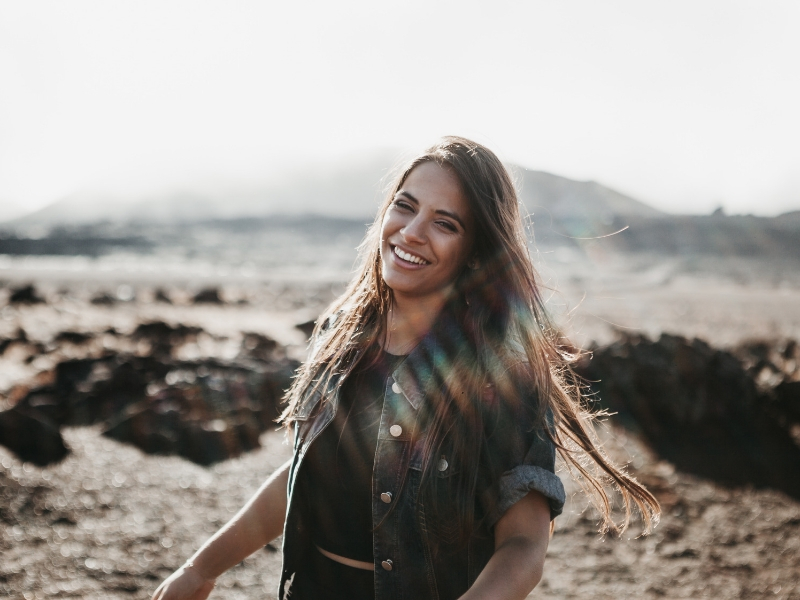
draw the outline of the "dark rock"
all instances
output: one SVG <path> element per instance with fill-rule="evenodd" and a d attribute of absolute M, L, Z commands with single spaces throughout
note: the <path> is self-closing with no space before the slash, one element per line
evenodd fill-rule
<path fill-rule="evenodd" d="M 196 294 L 193 299 L 193 302 L 197 304 L 201 303 L 220 304 L 224 303 L 219 294 L 219 290 L 216 288 L 205 288 Z"/>
<path fill-rule="evenodd" d="M 782 353 L 782 357 L 786 360 L 797 360 L 800 356 L 800 344 L 795 340 L 788 340 L 786 344 Z M 795 362 L 796 368 L 798 366 Z"/>
<path fill-rule="evenodd" d="M 259 369 L 223 364 L 212 360 L 198 363 L 172 363 L 172 370 L 164 374 L 154 374 L 147 379 L 150 383 L 159 382 L 160 389 L 129 405 L 110 418 L 105 434 L 117 440 L 132 444 L 149 453 L 177 454 L 199 464 L 207 465 L 236 456 L 259 447 L 259 435 L 275 424 L 283 391 L 289 385 L 295 364 L 286 361 L 263 365 Z"/>
<path fill-rule="evenodd" d="M 92 304 L 100 306 L 109 306 L 113 305 L 117 303 L 117 298 L 114 296 L 106 292 L 101 292 L 93 297 L 90 301 Z"/>
<path fill-rule="evenodd" d="M 130 406 L 142 401 L 147 395 L 147 386 L 153 382 L 162 381 L 172 366 L 154 356 L 132 356 L 121 355 L 95 363 L 91 375 L 81 385 L 78 396 L 72 403 L 72 421 L 77 424 L 107 421 L 122 413 Z"/>
<path fill-rule="evenodd" d="M 758 389 L 753 379 L 737 358 L 730 353 L 712 348 L 701 340 L 688 340 L 679 336 L 663 335 L 656 343 L 640 336 L 626 336 L 605 348 L 594 349 L 592 360 L 584 359 L 577 370 L 598 394 L 600 406 L 612 412 L 620 423 L 642 434 L 659 454 L 683 470 L 729 484 L 774 487 L 800 499 L 800 450 L 787 427 L 775 418 L 770 398 Z"/>
<path fill-rule="evenodd" d="M 0 413 L 0 443 L 18 456 L 21 460 L 42 466 L 62 460 L 69 453 L 57 426 L 45 416 L 34 409 L 17 406 L 9 410 Z"/>
<path fill-rule="evenodd" d="M 88 379 L 91 375 L 98 361 L 97 359 L 85 358 L 83 359 L 73 359 L 62 361 L 56 366 L 55 373 L 54 389 L 56 394 L 63 398 L 67 398 L 75 392 L 80 384 Z"/>
<path fill-rule="evenodd" d="M 34 304 L 45 303 L 45 300 L 39 296 L 33 284 L 12 290 L 9 299 L 9 303 L 14 304 Z"/>
<path fill-rule="evenodd" d="M 739 345 L 732 350 L 733 354 L 740 360 L 751 376 L 755 379 L 766 379 L 763 372 L 766 368 L 773 374 L 777 375 L 779 379 L 788 381 L 800 379 L 800 348 L 795 340 L 750 340 Z"/>
<path fill-rule="evenodd" d="M 768 398 L 767 406 L 776 419 L 789 427 L 800 422 L 800 348 L 795 340 L 765 340 L 751 340 L 741 344 L 733 349 L 733 353 L 739 358 L 749 374 L 756 382 L 760 392 Z"/>
<path fill-rule="evenodd" d="M 248 332 L 250 333 L 244 333 L 240 353 L 240 357 L 252 358 L 260 361 L 269 362 L 275 358 L 275 352 L 278 347 L 277 341 L 262 334 Z"/>
<path fill-rule="evenodd" d="M 181 448 L 178 454 L 198 464 L 207 466 L 238 455 L 237 453 L 231 453 L 232 444 L 228 443 L 231 434 L 225 421 L 201 422 L 186 422 L 182 433 Z"/>
<path fill-rule="evenodd" d="M 264 422 L 264 427 L 274 426 L 275 422 L 282 412 L 282 403 L 285 391 L 291 386 L 293 376 L 300 363 L 291 362 L 286 365 L 273 367 L 271 372 L 267 372 L 266 376 L 261 380 L 256 393 L 256 397 L 259 398 L 262 407 L 262 418 Z"/>
<path fill-rule="evenodd" d="M 295 325 L 295 327 L 304 333 L 309 340 L 311 336 L 316 325 L 316 320 L 311 320 Z"/>
<path fill-rule="evenodd" d="M 800 423 L 800 381 L 783 381 L 774 389 L 776 406 L 777 411 L 787 420 L 788 424 L 793 425 Z"/>
<path fill-rule="evenodd" d="M 164 289 L 158 288 L 155 292 L 154 296 L 154 300 L 157 302 L 167 303 L 168 304 L 173 304 L 172 300 Z"/>
<path fill-rule="evenodd" d="M 110 419 L 145 397 L 148 382 L 163 379 L 170 367 L 151 357 L 110 356 L 98 359 L 84 359 L 63 361 L 57 365 L 53 384 L 31 390 L 18 404 L 34 408 L 44 413 L 58 425 L 88 425 Z"/>
<path fill-rule="evenodd" d="M 173 343 L 182 341 L 187 337 L 196 335 L 202 333 L 203 329 L 199 327 L 180 324 L 173 326 L 161 321 L 151 321 L 138 325 L 131 336 L 135 339 L 167 339 Z"/>
<path fill-rule="evenodd" d="M 73 414 L 74 410 L 73 405 L 78 386 L 88 378 L 92 371 L 96 359 L 79 359 L 63 361 L 56 366 L 52 385 L 38 387 L 31 390 L 17 403 L 17 407 L 31 409 L 44 415 L 57 426 L 71 424 L 76 421 Z"/>
<path fill-rule="evenodd" d="M 106 435 L 138 447 L 148 453 L 180 455 L 200 464 L 211 464 L 259 447 L 259 434 L 275 424 L 284 390 L 289 386 L 297 364 L 287 359 L 283 350 L 274 340 L 257 333 L 245 333 L 240 355 L 232 363 L 211 359 L 193 362 L 179 361 L 172 356 L 172 347 L 203 332 L 200 328 L 155 321 L 140 324 L 131 335 L 132 339 L 150 343 L 148 354 L 140 356 L 108 352 L 100 357 L 63 361 L 57 365 L 49 384 L 25 391 L 16 403 L 19 410 L 39 414 L 55 427 L 66 425 L 83 425 L 106 422 Z M 81 334 L 64 332 L 56 339 L 69 340 L 83 339 Z"/>
<path fill-rule="evenodd" d="M 260 447 L 259 438 L 262 429 L 254 415 L 245 410 L 232 413 L 225 418 L 199 419 L 182 413 L 176 405 L 168 406 L 146 401 L 131 407 L 106 428 L 104 435 L 135 446 L 150 454 L 176 454 L 201 465 L 209 465 L 238 456 L 245 452 Z"/>
<path fill-rule="evenodd" d="M 53 387 L 45 387 L 32 390 L 15 406 L 21 409 L 33 409 L 35 412 L 44 416 L 57 427 L 66 421 L 66 415 L 67 405 L 54 391 Z"/>
<path fill-rule="evenodd" d="M 179 446 L 179 432 L 183 425 L 177 411 L 163 411 L 159 413 L 154 406 L 149 405 L 145 400 L 130 407 L 123 413 L 113 418 L 104 431 L 104 435 L 117 440 L 131 444 L 150 454 L 176 454 Z"/>
<path fill-rule="evenodd" d="M 84 333 L 72 331 L 62 331 L 53 339 L 57 342 L 65 342 L 77 345 L 83 344 L 92 339 L 93 339 L 94 335 L 89 333 Z"/>
<path fill-rule="evenodd" d="M 169 360 L 174 347 L 181 344 L 203 332 L 202 328 L 180 324 L 175 326 L 170 325 L 162 321 L 153 321 L 140 324 L 132 334 L 133 340 L 147 340 L 151 345 L 151 355 L 157 357 L 162 360 Z"/>

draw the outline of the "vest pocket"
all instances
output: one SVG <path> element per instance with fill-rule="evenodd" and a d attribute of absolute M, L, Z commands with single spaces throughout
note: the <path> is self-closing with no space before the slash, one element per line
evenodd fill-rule
<path fill-rule="evenodd" d="M 460 530 L 456 509 L 457 491 L 456 492 L 457 471 L 448 455 L 441 455 L 434 460 L 432 477 L 421 486 L 419 498 L 424 515 L 425 527 L 436 546 L 443 544 L 451 544 L 459 540 Z M 411 467 L 421 471 L 421 464 L 412 465 Z"/>

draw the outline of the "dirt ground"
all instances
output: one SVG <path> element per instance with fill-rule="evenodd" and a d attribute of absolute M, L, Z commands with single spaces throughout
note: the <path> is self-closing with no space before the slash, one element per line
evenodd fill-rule
<path fill-rule="evenodd" d="M 206 469 L 176 457 L 153 456 L 101 436 L 98 426 L 63 430 L 71 454 L 60 463 L 44 468 L 21 462 L 0 446 L 0 598 L 148 598 L 159 582 L 188 557 L 204 539 L 229 519 L 272 471 L 290 456 L 281 432 L 265 432 L 261 449 Z M 596 523 L 576 485 L 564 474 L 570 497 L 550 545 L 543 581 L 529 598 L 552 599 L 624 598 L 800 598 L 800 502 L 772 490 L 730 489 L 676 471 L 628 433 L 611 425 L 606 435 L 609 450 L 654 491 L 665 512 L 653 535 L 638 539 L 636 525 L 620 539 L 598 537 Z M 554 311 L 578 344 L 607 343 L 620 327 L 656 335 L 663 331 L 701 337 L 722 348 L 753 337 L 800 337 L 800 286 L 792 280 L 756 272 L 750 277 L 696 274 L 667 265 L 561 269 L 554 258 L 548 282 L 562 290 L 549 299 Z M 300 359 L 304 351 L 304 336 L 293 326 L 315 316 L 341 284 L 257 284 L 218 280 L 230 301 L 223 305 L 191 305 L 181 284 L 173 284 L 174 305 L 153 303 L 153 288 L 165 282 L 137 282 L 133 299 L 102 307 L 88 303 L 89 296 L 104 286 L 114 292 L 121 283 L 108 279 L 80 283 L 51 280 L 38 283 L 48 303 L 29 306 L 9 306 L 0 294 L 0 336 L 7 336 L 22 327 L 29 338 L 45 347 L 59 330 L 101 332 L 110 325 L 123 332 L 150 318 L 201 326 L 212 335 L 197 353 L 223 353 L 237 344 L 241 331 L 257 331 L 274 337 Z M 280 539 L 222 576 L 212 598 L 275 598 L 280 565 Z M 19 348 L 0 356 L 0 394 L 48 369 L 69 350 L 29 357 Z M 0 273 L 13 286 L 14 272 Z"/>
<path fill-rule="evenodd" d="M 261 450 L 207 469 L 175 457 L 154 457 L 101 436 L 97 428 L 75 428 L 64 431 L 72 454 L 61 463 L 45 469 L 22 463 L 0 448 L 4 523 L 0 535 L 0 596 L 12 598 L 144 599 L 214 531 L 229 519 L 272 471 L 290 456 L 281 431 L 263 434 Z M 571 496 L 550 543 L 543 581 L 529 597 L 545 599 L 640 598 L 800 598 L 800 503 L 770 490 L 730 490 L 674 471 L 669 464 L 657 461 L 624 433 L 615 429 L 615 449 L 620 456 L 634 455 L 632 469 L 657 494 L 665 512 L 661 523 L 650 537 L 636 538 L 636 527 L 619 539 L 598 537 L 594 520 L 575 484 L 567 485 Z M 279 578 L 280 540 L 222 575 L 212 597 L 234 599 L 275 598 Z"/>

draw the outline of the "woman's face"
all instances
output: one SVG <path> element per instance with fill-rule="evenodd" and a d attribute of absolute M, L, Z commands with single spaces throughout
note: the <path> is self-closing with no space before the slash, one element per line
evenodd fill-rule
<path fill-rule="evenodd" d="M 396 295 L 417 299 L 439 297 L 443 301 L 454 285 L 457 276 L 471 255 L 474 236 L 473 217 L 456 176 L 449 170 L 433 162 L 424 162 L 413 169 L 394 198 L 383 219 L 381 235 L 381 255 L 383 279 Z"/>

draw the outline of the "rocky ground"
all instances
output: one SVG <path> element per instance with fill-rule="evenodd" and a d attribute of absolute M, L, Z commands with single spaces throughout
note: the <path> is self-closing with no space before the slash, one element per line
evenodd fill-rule
<path fill-rule="evenodd" d="M 42 467 L 23 462 L 0 445 L 0 598 L 144 598 L 209 535 L 232 516 L 264 479 L 290 456 L 281 432 L 267 431 L 260 436 L 260 448 L 205 468 L 177 456 L 155 456 L 102 435 L 103 423 L 87 426 L 66 425 L 60 429 L 70 453 L 60 462 Z M 653 535 L 638 539 L 636 525 L 620 539 L 598 537 L 595 520 L 577 486 L 563 473 L 571 497 L 563 515 L 557 519 L 543 580 L 530 598 L 800 598 L 800 501 L 784 493 L 745 485 L 728 486 L 676 469 L 635 434 L 611 422 L 604 435 L 609 451 L 631 469 L 658 496 L 665 513 Z M 314 316 L 337 289 L 336 284 L 223 286 L 219 290 L 220 301 L 197 301 L 197 291 L 166 283 L 160 290 L 171 302 L 159 301 L 157 285 L 44 283 L 35 290 L 44 303 L 11 303 L 13 283 L 0 291 L 0 339 L 9 340 L 0 356 L 0 392 L 6 408 L 36 381 L 43 382 L 60 361 L 112 352 L 148 354 L 150 348 L 125 341 L 141 323 L 156 320 L 200 328 L 201 332 L 175 349 L 175 360 L 200 361 L 213 356 L 232 361 L 245 343 L 245 331 L 277 339 L 291 357 L 302 358 L 305 335 L 293 326 Z M 800 286 L 784 278 L 743 280 L 732 277 L 715 279 L 653 266 L 636 271 L 576 271 L 552 284 L 562 291 L 551 300 L 580 343 L 609 343 L 621 328 L 657 336 L 664 331 L 705 337 L 713 346 L 727 348 L 753 337 L 800 338 Z M 275 598 L 280 559 L 279 540 L 222 576 L 212 598 Z M 89 341 L 77 337 L 56 339 L 63 332 L 91 334 Z"/>
<path fill-rule="evenodd" d="M 290 456 L 281 431 L 265 433 L 259 450 L 208 469 L 178 458 L 153 456 L 101 436 L 97 428 L 70 428 L 63 433 L 72 452 L 63 462 L 43 469 L 21 462 L 0 447 L 2 494 L 2 527 L 0 531 L 0 596 L 12 598 L 144 599 L 214 531 L 228 520 L 271 472 Z M 622 430 L 614 430 L 614 450 L 620 457 L 633 456 L 632 470 L 656 493 L 664 510 L 663 520 L 651 536 L 637 539 L 635 526 L 620 539 L 598 537 L 595 522 L 575 484 L 569 485 L 570 499 L 550 545 L 543 581 L 530 597 L 546 599 L 631 598 L 800 598 L 800 503 L 776 491 L 728 488 L 677 472 L 669 463 L 661 462 Z M 221 576 L 213 597 L 235 599 L 274 598 L 280 576 L 279 540 Z"/>

